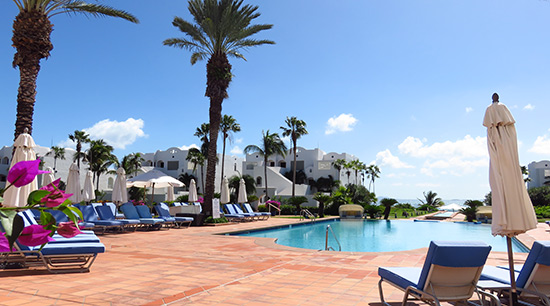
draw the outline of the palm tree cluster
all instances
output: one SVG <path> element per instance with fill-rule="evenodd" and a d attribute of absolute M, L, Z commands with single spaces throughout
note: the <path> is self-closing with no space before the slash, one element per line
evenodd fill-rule
<path fill-rule="evenodd" d="M 374 164 L 367 165 L 362 162 L 358 160 L 352 160 L 348 162 L 344 159 L 336 159 L 332 164 L 334 168 L 338 170 L 338 177 L 342 176 L 341 175 L 341 170 L 345 170 L 346 172 L 348 184 L 350 184 L 351 171 L 354 171 L 355 177 L 355 184 L 358 185 L 359 184 L 358 180 L 360 175 L 366 175 L 367 179 L 369 179 L 369 192 L 372 186 L 372 192 L 375 193 L 374 187 L 374 183 L 377 178 L 379 178 L 380 170 L 378 166 Z"/>

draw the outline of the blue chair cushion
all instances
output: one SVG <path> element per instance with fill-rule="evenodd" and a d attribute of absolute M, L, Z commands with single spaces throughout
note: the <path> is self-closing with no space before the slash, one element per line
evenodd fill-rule
<path fill-rule="evenodd" d="M 446 267 L 479 267 L 484 265 L 491 249 L 491 247 L 484 242 L 472 241 L 431 241 L 418 283 L 418 288 L 423 290 L 432 264 L 434 264 Z"/>
<path fill-rule="evenodd" d="M 143 205 L 142 205 L 135 206 L 136 209 L 140 218 L 152 218 L 151 212 L 148 206 Z"/>
<path fill-rule="evenodd" d="M 404 289 L 410 286 L 417 287 L 417 282 L 420 276 L 421 271 L 421 267 L 379 267 L 378 272 L 379 276 L 384 279 L 387 280 Z"/>
<path fill-rule="evenodd" d="M 105 252 L 105 246 L 101 243 L 98 242 L 96 243 L 91 242 L 87 243 L 67 243 L 47 244 L 41 251 L 43 255 L 58 255 L 81 254 L 90 254 L 101 253 Z M 40 247 L 32 247 L 31 250 L 38 250 Z"/>
<path fill-rule="evenodd" d="M 533 245 L 517 279 L 516 285 L 521 288 L 523 288 L 527 282 L 535 266 L 535 264 L 550 265 L 550 241 L 534 241 Z"/>
<path fill-rule="evenodd" d="M 121 206 L 121 209 L 127 219 L 140 219 L 138 212 L 135 207 L 132 203 L 126 203 Z"/>
<path fill-rule="evenodd" d="M 480 280 L 491 280 L 499 282 L 505 284 L 509 284 L 511 283 L 510 278 L 510 273 L 508 269 L 505 269 L 493 266 L 484 266 L 482 273 L 480 277 Z M 515 271 L 515 275 L 516 279 L 517 279 L 520 273 Z"/>

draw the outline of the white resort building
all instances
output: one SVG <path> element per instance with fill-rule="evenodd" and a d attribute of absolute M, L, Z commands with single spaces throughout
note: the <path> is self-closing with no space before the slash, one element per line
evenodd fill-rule
<path fill-rule="evenodd" d="M 530 181 L 527 183 L 528 189 L 537 187 L 546 186 L 550 185 L 550 161 L 546 160 L 536 162 L 532 162 L 528 164 L 528 169 Z"/>
<path fill-rule="evenodd" d="M 354 171 L 347 169 L 337 170 L 332 163 L 338 159 L 349 161 L 358 159 L 351 154 L 330 152 L 326 153 L 319 149 L 305 149 L 298 146 L 296 166 L 297 172 L 296 196 L 305 196 L 309 198 L 311 206 L 316 204 L 311 198 L 315 192 L 323 190 L 323 186 L 329 186 L 338 179 L 342 184 L 355 183 L 363 183 L 364 178 L 361 176 L 356 178 Z M 194 165 L 186 160 L 189 151 L 175 147 L 164 150 L 159 150 L 153 153 L 143 153 L 142 172 L 127 174 L 127 178 L 155 169 L 159 170 L 175 178 L 186 173 L 194 176 L 201 194 L 203 185 L 201 171 L 204 171 L 204 178 L 206 178 L 206 164 L 202 170 L 199 164 L 193 172 Z M 268 195 L 271 199 L 275 196 L 290 197 L 292 192 L 292 183 L 293 155 L 290 151 L 284 158 L 279 155 L 269 156 L 267 167 Z M 261 198 L 265 193 L 264 158 L 258 154 L 248 154 L 245 158 L 234 156 L 226 155 L 224 165 L 224 175 L 227 179 L 234 175 L 250 175 L 256 182 L 256 195 Z M 56 159 L 54 176 L 66 182 L 68 175 L 68 170 L 73 161 L 74 149 L 66 148 L 65 159 Z M 0 150 L 0 187 L 4 187 L 12 156 L 12 147 L 3 146 Z M 99 189 L 107 194 L 102 200 L 110 200 L 115 174 L 105 173 L 100 176 Z M 54 169 L 54 159 L 52 155 L 48 155 L 50 148 L 39 146 L 35 148 L 38 157 L 44 162 L 43 168 L 49 167 Z M 215 192 L 219 192 L 221 184 L 221 163 L 222 155 L 218 153 L 218 164 L 216 169 Z M 81 160 L 80 175 L 82 184 L 84 183 L 85 175 L 89 165 Z M 155 190 L 155 201 L 164 201 L 166 191 Z M 186 188 L 176 188 L 175 193 L 185 194 Z M 38 185 L 41 186 L 41 177 L 38 177 Z"/>

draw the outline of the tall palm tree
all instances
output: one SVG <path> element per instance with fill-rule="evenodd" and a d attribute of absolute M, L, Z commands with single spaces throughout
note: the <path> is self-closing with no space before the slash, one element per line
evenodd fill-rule
<path fill-rule="evenodd" d="M 385 207 L 384 212 L 384 218 L 386 221 L 389 217 L 391 211 L 391 207 L 395 204 L 399 203 L 398 202 L 396 199 L 390 198 L 384 198 L 380 201 L 381 205 Z"/>
<path fill-rule="evenodd" d="M 265 194 L 267 198 L 268 194 L 267 168 L 267 165 L 269 156 L 276 154 L 278 154 L 284 157 L 287 150 L 286 146 L 277 133 L 270 133 L 268 129 L 265 133 L 262 131 L 263 136 L 261 146 L 252 145 L 248 145 L 244 150 L 245 154 L 253 153 L 257 153 L 264 157 L 264 170 L 265 190 Z"/>
<path fill-rule="evenodd" d="M 207 68 L 207 86 L 205 94 L 210 100 L 209 118 L 210 126 L 210 140 L 208 154 L 208 159 L 212 161 L 216 159 L 217 149 L 217 140 L 221 117 L 223 100 L 228 97 L 227 90 L 232 79 L 231 66 L 228 59 L 229 56 L 245 59 L 239 51 L 250 47 L 275 43 L 269 40 L 261 40 L 250 38 L 255 34 L 273 27 L 269 24 L 260 24 L 252 25 L 251 22 L 261 15 L 257 11 L 258 7 L 251 5 L 243 5 L 242 0 L 189 0 L 188 10 L 193 17 L 194 23 L 186 21 L 179 17 L 175 17 L 172 24 L 189 37 L 183 38 L 171 38 L 164 41 L 164 45 L 186 49 L 192 52 L 191 59 L 191 65 L 198 61 L 208 59 Z M 206 215 L 212 215 L 212 200 L 215 188 L 216 162 L 208 163 L 204 207 Z"/>
<path fill-rule="evenodd" d="M 345 159 L 338 159 L 333 162 L 332 163 L 333 167 L 338 171 L 338 179 L 336 180 L 340 180 L 340 172 L 344 167 L 344 166 L 346 163 Z"/>
<path fill-rule="evenodd" d="M 373 164 L 370 164 L 366 169 L 367 177 L 370 178 L 369 187 L 369 192 L 372 183 L 372 190 L 373 194 L 375 192 L 375 188 L 374 183 L 375 183 L 375 179 L 380 177 L 379 174 L 380 174 L 380 170 L 378 166 Z"/>
<path fill-rule="evenodd" d="M 354 171 L 355 177 L 355 185 L 359 185 L 358 182 L 359 173 L 367 169 L 365 164 L 362 162 L 358 160 L 353 160 L 349 162 L 349 165 L 350 169 Z"/>
<path fill-rule="evenodd" d="M 285 121 L 287 125 L 286 127 L 282 126 L 280 127 L 283 131 L 282 135 L 285 137 L 290 136 L 292 143 L 292 149 L 294 158 L 293 167 L 292 193 L 292 197 L 295 197 L 296 168 L 296 160 L 297 140 L 302 136 L 308 134 L 306 127 L 307 125 L 304 120 L 300 120 L 293 116 L 294 117 L 287 117 Z"/>
<path fill-rule="evenodd" d="M 73 134 L 69 134 L 69 136 L 68 136 L 70 140 L 76 143 L 76 152 L 73 157 L 73 161 L 77 161 L 78 168 L 80 169 L 80 159 L 86 157 L 86 154 L 82 152 L 82 144 L 85 143 L 90 143 L 91 139 L 90 141 L 89 135 L 86 132 L 82 131 L 75 130 Z"/>
<path fill-rule="evenodd" d="M 137 18 L 127 12 L 97 3 L 88 3 L 82 0 L 12 0 L 20 11 L 14 20 L 12 41 L 16 51 L 13 62 L 13 67 L 19 67 L 20 79 L 17 100 L 17 113 L 15 125 L 15 138 L 28 127 L 28 134 L 32 134 L 33 113 L 36 95 L 36 85 L 41 59 L 48 58 L 53 47 L 50 36 L 53 28 L 50 18 L 59 14 L 74 14 L 79 13 L 89 16 L 97 17 L 108 16 L 122 18 L 138 24 Z"/>
<path fill-rule="evenodd" d="M 221 184 L 223 184 L 224 172 L 225 151 L 226 149 L 226 141 L 228 138 L 231 143 L 231 133 L 241 132 L 241 126 L 237 123 L 236 119 L 229 115 L 223 115 L 220 126 L 220 132 L 222 133 L 223 139 L 222 159 L 221 172 Z M 221 185 L 220 188 L 221 191 Z"/>
<path fill-rule="evenodd" d="M 245 175 L 241 176 L 233 175 L 233 176 L 229 178 L 228 183 L 229 188 L 235 191 L 235 198 L 237 198 L 239 193 L 240 181 L 242 178 L 245 182 L 245 187 L 247 196 L 248 195 L 254 194 L 256 191 L 255 185 L 255 181 L 253 177 L 249 175 Z"/>
<path fill-rule="evenodd" d="M 205 184 L 204 183 L 204 163 L 206 162 L 206 158 L 204 154 L 199 150 L 195 148 L 190 148 L 187 155 L 186 160 L 192 163 L 193 163 L 193 173 L 196 174 L 197 165 L 201 165 L 201 174 L 202 192 L 204 193 Z"/>
<path fill-rule="evenodd" d="M 65 148 L 60 147 L 56 146 L 52 146 L 50 151 L 46 154 L 46 156 L 50 156 L 53 155 L 54 159 L 54 167 L 53 169 L 55 174 L 56 172 L 56 163 L 57 159 L 65 160 Z"/>
<path fill-rule="evenodd" d="M 99 185 L 100 175 L 109 171 L 109 167 L 114 164 L 118 163 L 116 156 L 113 154 L 114 148 L 106 143 L 103 139 L 97 140 L 90 140 L 90 147 L 87 151 L 86 158 L 88 161 L 90 169 L 94 174 L 94 178 L 96 181 L 96 190 L 99 190 Z"/>

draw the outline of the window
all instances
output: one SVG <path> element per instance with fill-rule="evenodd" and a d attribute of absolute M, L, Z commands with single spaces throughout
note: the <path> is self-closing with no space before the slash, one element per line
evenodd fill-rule
<path fill-rule="evenodd" d="M 179 168 L 179 161 L 168 161 L 167 164 L 167 170 L 178 170 Z"/>
<path fill-rule="evenodd" d="M 0 173 L 0 182 L 6 182 L 6 176 L 5 175 L 1 175 Z"/>
<path fill-rule="evenodd" d="M 2 160 L 2 164 L 9 164 L 9 158 L 8 157 L 4 157 Z"/>
<path fill-rule="evenodd" d="M 262 184 L 262 179 L 259 175 L 256 179 L 256 184 L 257 186 L 261 186 Z"/>
<path fill-rule="evenodd" d="M 247 163 L 246 166 L 246 170 L 253 170 L 256 165 L 256 163 Z"/>
<path fill-rule="evenodd" d="M 544 169 L 544 175 L 545 179 L 546 179 L 550 178 L 550 169 Z"/>
<path fill-rule="evenodd" d="M 284 168 L 286 168 L 287 164 L 286 161 L 280 161 L 279 163 L 279 167 Z"/>
<path fill-rule="evenodd" d="M 164 162 L 162 161 L 157 161 L 157 167 L 164 168 Z"/>
<path fill-rule="evenodd" d="M 296 171 L 304 170 L 304 161 L 298 161 L 296 162 L 297 168 L 296 166 Z M 292 162 L 291 160 L 291 168 L 293 168 L 294 164 L 293 160 Z"/>
<path fill-rule="evenodd" d="M 108 184 L 107 188 L 109 189 L 113 189 L 114 183 L 114 179 L 112 178 L 108 178 Z"/>

